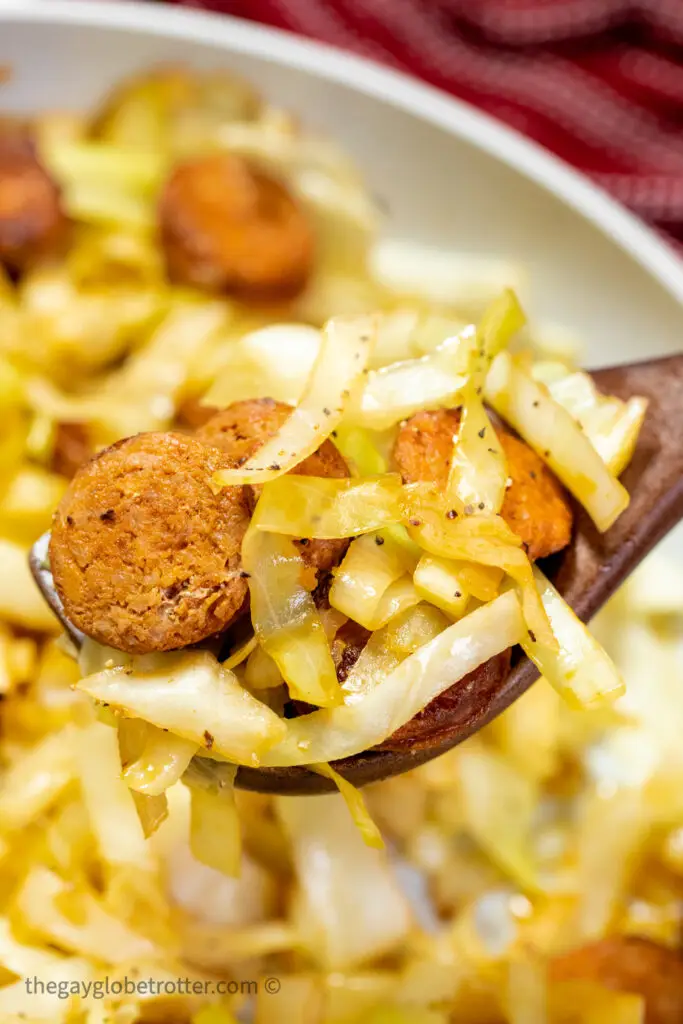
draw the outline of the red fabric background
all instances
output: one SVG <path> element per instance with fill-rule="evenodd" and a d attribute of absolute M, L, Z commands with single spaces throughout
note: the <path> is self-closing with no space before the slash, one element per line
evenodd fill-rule
<path fill-rule="evenodd" d="M 217 11 L 285 28 L 347 49 L 411 73 L 470 102 L 520 130 L 586 173 L 639 215 L 683 242 L 683 0 L 178 0 L 188 6 Z"/>

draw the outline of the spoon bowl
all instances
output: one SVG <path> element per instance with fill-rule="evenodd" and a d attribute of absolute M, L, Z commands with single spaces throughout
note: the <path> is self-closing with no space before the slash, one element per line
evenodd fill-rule
<path fill-rule="evenodd" d="M 632 498 L 629 506 L 607 533 L 600 534 L 582 509 L 577 507 L 572 545 L 549 562 L 545 569 L 562 595 L 582 621 L 589 621 L 662 537 L 683 518 L 683 355 L 593 371 L 591 376 L 601 391 L 625 399 L 637 394 L 646 397 L 650 403 L 636 449 L 622 480 Z M 472 691 L 464 686 L 461 695 L 453 687 L 447 721 L 440 720 L 438 731 L 417 749 L 367 751 L 335 763 L 335 769 L 357 787 L 405 772 L 441 755 L 483 727 L 523 694 L 540 674 L 525 656 L 514 657 L 511 671 L 502 670 L 487 679 L 486 686 Z M 239 787 L 262 792 L 297 795 L 321 793 L 335 789 L 332 781 L 302 767 L 261 769 L 240 767 L 235 780 Z M 84 637 L 66 618 L 50 572 L 47 557 L 50 534 L 44 534 L 30 552 L 30 567 L 39 589 L 77 648 Z M 217 779 L 221 774 L 220 762 L 212 762 Z"/>

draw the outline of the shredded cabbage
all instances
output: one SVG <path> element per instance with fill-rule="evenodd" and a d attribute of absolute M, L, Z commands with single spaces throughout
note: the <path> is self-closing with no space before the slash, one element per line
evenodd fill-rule
<path fill-rule="evenodd" d="M 419 604 L 422 599 L 414 585 L 410 575 L 405 575 L 389 585 L 379 600 L 372 628 L 377 629 L 385 625 L 402 612 Z"/>
<path fill-rule="evenodd" d="M 396 588 L 390 595 L 388 590 L 415 567 L 415 562 L 401 545 L 394 540 L 391 535 L 381 531 L 358 537 L 350 546 L 341 564 L 334 572 L 333 582 L 329 592 L 329 602 L 331 606 L 371 631 L 385 625 L 399 592 Z"/>
<path fill-rule="evenodd" d="M 460 512 L 466 507 L 474 509 L 475 513 L 499 513 L 502 507 L 507 485 L 508 475 L 507 461 L 501 446 L 497 440 L 488 415 L 479 394 L 481 386 L 478 382 L 483 376 L 472 373 L 462 396 L 463 406 L 458 434 L 455 438 L 447 488 L 448 501 Z"/>
<path fill-rule="evenodd" d="M 406 515 L 406 492 L 397 473 L 359 479 L 339 478 L 321 478 L 289 474 L 265 484 L 252 522 L 256 529 L 298 537 L 329 539 L 351 537 L 375 531 L 385 526 L 399 523 Z"/>
<path fill-rule="evenodd" d="M 67 1021 L 66 1015 L 74 1001 L 61 999 L 58 994 L 38 990 L 31 993 L 27 991 L 26 978 L 38 977 L 44 982 L 85 984 L 95 977 L 96 968 L 88 959 L 75 956 L 64 956 L 46 948 L 21 943 L 13 936 L 8 918 L 2 917 L 0 921 L 0 964 L 3 970 L 16 976 L 17 980 L 4 984 L 0 989 L 0 1011 L 4 1024 L 32 1024 L 36 1021 L 60 1024 Z"/>
<path fill-rule="evenodd" d="M 471 595 L 463 582 L 457 563 L 425 554 L 420 559 L 414 573 L 413 580 L 416 590 L 425 600 L 429 601 L 445 612 L 454 620 L 461 618 L 465 612 Z"/>
<path fill-rule="evenodd" d="M 244 681 L 246 686 L 253 691 L 273 689 L 284 685 L 285 681 L 276 663 L 263 647 L 257 644 L 247 661 L 244 674 Z"/>
<path fill-rule="evenodd" d="M 500 516 L 466 516 L 450 521 L 443 514 L 436 516 L 431 510 L 423 508 L 425 518 L 411 528 L 411 533 L 427 552 L 446 558 L 478 562 L 501 569 L 517 583 L 521 591 L 524 613 L 528 628 L 540 643 L 547 645 L 549 649 L 557 649 L 557 643 L 538 592 L 530 561 L 520 546 L 521 542 Z"/>
<path fill-rule="evenodd" d="M 360 476 L 373 476 L 386 473 L 388 469 L 388 461 L 378 445 L 378 435 L 360 427 L 356 427 L 340 424 L 335 433 L 335 445 L 350 465 L 352 472 Z"/>
<path fill-rule="evenodd" d="M 589 439 L 565 408 L 554 399 L 546 389 L 516 365 L 508 353 L 501 352 L 495 359 L 489 372 L 485 391 L 487 399 L 501 416 L 516 429 L 522 438 L 530 445 L 585 508 L 601 532 L 607 530 L 629 504 L 629 494 L 609 470 Z"/>
<path fill-rule="evenodd" d="M 334 761 L 368 749 L 382 742 L 443 691 L 491 657 L 520 641 L 525 629 L 518 598 L 512 593 L 507 593 L 450 626 L 407 658 L 392 672 L 379 681 L 359 698 L 340 707 L 321 710 L 287 722 L 287 736 L 263 756 L 263 766 L 301 765 Z"/>
<path fill-rule="evenodd" d="M 190 814 L 190 845 L 192 853 L 200 862 L 229 876 L 240 876 L 242 848 L 239 816 L 235 802 L 234 781 L 237 770 L 235 766 L 223 766 L 220 779 L 216 781 L 210 771 L 206 771 L 200 759 L 191 766 L 184 779 L 191 795 Z"/>
<path fill-rule="evenodd" d="M 200 748 L 195 743 L 146 723 L 144 745 L 141 754 L 130 764 L 124 765 L 123 778 L 127 785 L 136 792 L 154 796 L 160 795 L 171 785 L 178 781 L 185 771 L 193 757 Z"/>
<path fill-rule="evenodd" d="M 460 749 L 458 761 L 458 779 L 463 806 L 462 811 L 466 828 L 491 859 L 526 892 L 533 892 L 537 889 L 536 873 L 529 841 L 530 824 L 537 805 L 537 784 L 521 771 L 516 771 L 508 761 L 481 745 L 469 744 Z"/>
<path fill-rule="evenodd" d="M 95 699 L 165 729 L 236 762 L 256 764 L 263 750 L 286 734 L 286 725 L 274 712 L 251 696 L 239 683 L 232 672 L 223 668 L 208 651 L 185 651 L 161 656 L 151 655 L 134 658 L 131 666 L 106 669 L 81 680 L 78 688 Z"/>
<path fill-rule="evenodd" d="M 518 265 L 486 256 L 445 250 L 402 239 L 380 239 L 373 247 L 370 254 L 370 273 L 384 288 L 403 297 L 410 295 L 430 305 L 459 309 L 466 308 L 476 315 L 498 296 L 503 289 L 510 287 L 517 291 L 524 285 L 524 275 Z"/>
<path fill-rule="evenodd" d="M 513 292 L 506 290 L 486 311 L 477 329 L 475 337 L 470 339 L 468 381 L 462 393 L 462 405 L 461 420 L 453 451 L 447 487 L 448 499 L 459 512 L 469 505 L 477 515 L 481 511 L 499 513 L 503 504 L 508 476 L 506 458 L 499 444 L 481 397 L 486 377 L 494 356 L 508 345 L 511 336 L 525 324 L 525 318 Z"/>
<path fill-rule="evenodd" d="M 558 645 L 557 649 L 549 650 L 536 637 L 536 643 L 528 636 L 522 640 L 522 647 L 541 673 L 566 700 L 576 707 L 589 707 L 602 702 L 614 700 L 625 691 L 623 679 L 610 657 L 584 624 L 578 618 L 550 582 L 538 568 L 534 567 L 534 574 L 540 595 Z"/>
<path fill-rule="evenodd" d="M 258 642 L 256 636 L 251 636 L 235 649 L 226 659 L 222 661 L 223 668 L 232 670 L 242 664 L 254 651 L 257 647 Z"/>
<path fill-rule="evenodd" d="M 625 401 L 615 397 L 601 394 L 589 374 L 579 371 L 569 372 L 562 363 L 535 363 L 530 370 L 534 379 L 545 384 L 554 400 L 564 407 L 578 423 L 613 475 L 618 477 L 630 462 L 649 404 L 645 398 L 634 396 Z"/>
<path fill-rule="evenodd" d="M 446 338 L 432 353 L 407 361 L 393 364 L 369 373 L 364 388 L 349 410 L 346 418 L 355 425 L 377 430 L 384 430 L 421 409 L 451 406 L 467 382 L 468 357 L 475 328 L 467 327 L 457 336 Z"/>
<path fill-rule="evenodd" d="M 148 938 L 133 931 L 116 916 L 108 912 L 99 900 L 88 890 L 71 886 L 45 867 L 34 867 L 27 876 L 17 896 L 17 907 L 28 927 L 58 948 L 70 952 L 96 958 L 106 964 L 129 963 L 139 959 L 153 957 L 156 951 L 155 946 Z"/>
<path fill-rule="evenodd" d="M 374 631 L 342 684 L 345 702 L 351 704 L 388 675 L 409 655 L 441 633 L 449 624 L 449 620 L 437 609 L 423 602 L 397 615 L 382 628 Z"/>
<path fill-rule="evenodd" d="M 300 401 L 320 349 L 320 332 L 315 328 L 302 324 L 284 324 L 271 325 L 247 333 L 232 343 L 221 360 L 221 367 L 211 386 L 202 398 L 202 403 L 209 406 L 224 407 L 242 399 L 268 397 L 294 406 Z"/>
<path fill-rule="evenodd" d="M 66 483 L 63 478 L 38 467 L 24 467 L 16 473 L 0 498 L 0 533 L 24 543 L 32 543 L 35 538 L 50 528 L 54 509 L 59 502 L 66 488 Z"/>
<path fill-rule="evenodd" d="M 136 810 L 133 794 L 121 777 L 121 763 L 116 729 L 95 721 L 74 734 L 74 750 L 84 802 L 103 862 L 115 868 L 133 868 L 151 871 L 153 863 L 152 850 L 146 842 Z"/>
<path fill-rule="evenodd" d="M 18 627 L 54 635 L 59 629 L 56 619 L 37 589 L 31 575 L 28 563 L 28 551 L 25 544 L 18 544 L 0 536 L 0 619 Z"/>
<path fill-rule="evenodd" d="M 274 804 L 292 848 L 298 883 L 295 899 L 294 914 L 303 946 L 308 954 L 326 971 L 344 970 L 393 952 L 407 935 L 411 926 L 411 912 L 407 901 L 400 889 L 392 866 L 384 852 L 365 845 L 351 817 L 344 812 L 341 795 L 333 795 L 307 797 L 276 797 Z"/>
<path fill-rule="evenodd" d="M 379 849 L 384 849 L 384 842 L 380 832 L 370 816 L 361 792 L 336 771 L 328 764 L 311 765 L 311 770 L 330 779 L 334 782 L 346 804 L 353 820 L 367 846 Z"/>
<path fill-rule="evenodd" d="M 4 774 L 0 782 L 0 828 L 11 832 L 22 829 L 32 821 L 36 820 L 56 802 L 69 783 L 76 778 L 76 766 L 74 756 L 74 728 L 67 725 L 62 731 L 51 734 L 35 745 Z"/>
<path fill-rule="evenodd" d="M 242 563 L 249 576 L 252 621 L 256 637 L 267 654 L 274 660 L 287 684 L 292 697 L 323 707 L 329 707 L 341 702 L 341 693 L 324 627 L 310 593 L 303 584 L 304 562 L 289 538 L 251 528 L 243 540 Z M 254 519 L 259 519 L 258 507 Z"/>
<path fill-rule="evenodd" d="M 263 483 L 287 472 L 314 452 L 331 433 L 340 421 L 351 397 L 351 392 L 362 375 L 370 356 L 376 332 L 375 319 L 371 316 L 344 319 L 332 319 L 324 327 L 320 350 L 300 402 L 280 429 L 240 468 L 221 471 L 213 476 L 218 487 L 248 483 Z"/>
<path fill-rule="evenodd" d="M 576 980 L 557 983 L 551 986 L 549 993 L 549 1008 L 553 1024 L 571 1024 L 578 1019 L 583 1024 L 642 1024 L 647 1021 L 647 1001 L 640 995 L 628 992 L 612 991 L 593 982 Z"/>

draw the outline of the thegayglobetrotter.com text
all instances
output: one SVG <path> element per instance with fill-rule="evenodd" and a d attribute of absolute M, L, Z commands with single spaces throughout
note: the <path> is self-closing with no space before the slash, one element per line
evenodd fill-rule
<path fill-rule="evenodd" d="M 64 1000 L 77 995 L 83 998 L 105 999 L 109 997 L 134 996 L 144 997 L 190 995 L 200 996 L 257 995 L 261 992 L 273 995 L 280 991 L 281 983 L 277 977 L 268 977 L 255 980 L 200 980 L 187 977 L 168 979 L 130 977 L 102 978 L 95 980 L 44 980 L 34 976 L 23 979 L 28 995 L 52 995 Z"/>

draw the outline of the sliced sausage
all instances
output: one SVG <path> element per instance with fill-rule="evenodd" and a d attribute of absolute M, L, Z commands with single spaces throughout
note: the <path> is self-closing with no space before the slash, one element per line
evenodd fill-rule
<path fill-rule="evenodd" d="M 67 230 L 67 221 L 61 205 L 59 189 L 37 157 L 34 144 L 27 129 L 14 123 L 0 121 L 0 263 L 13 272 L 23 272 L 40 260 L 60 248 Z"/>
<path fill-rule="evenodd" d="M 542 460 L 523 442 L 503 428 L 497 428 L 495 443 L 500 444 L 506 456 L 511 483 L 506 492 L 501 514 L 510 527 L 522 540 L 532 560 L 546 557 L 566 547 L 570 543 L 573 518 L 570 504 L 563 488 Z M 428 481 L 445 488 L 448 479 L 454 438 L 459 430 L 460 410 L 442 410 L 418 412 L 399 428 L 393 451 L 393 459 L 405 482 Z"/>
<path fill-rule="evenodd" d="M 198 429 L 195 436 L 204 443 L 217 447 L 233 460 L 233 465 L 241 465 L 270 438 L 286 420 L 292 411 L 288 405 L 267 398 L 241 401 L 216 414 Z M 299 538 L 294 541 L 306 564 L 318 570 L 328 570 L 340 562 L 348 546 L 348 538 L 328 540 Z M 330 440 L 325 440 L 320 448 L 295 468 L 295 474 L 321 477 L 342 478 L 349 476 L 349 470 L 344 459 Z M 261 490 L 257 484 L 247 489 L 254 506 Z"/>
<path fill-rule="evenodd" d="M 611 936 L 556 957 L 551 966 L 550 975 L 553 981 L 581 980 L 595 983 L 609 989 L 641 995 L 645 1002 L 645 1024 L 680 1024 L 683 1020 L 683 958 L 680 953 L 648 939 L 635 936 Z"/>
<path fill-rule="evenodd" d="M 173 280 L 207 290 L 238 295 L 246 299 L 272 299 L 292 297 L 301 290 L 311 272 L 314 250 L 313 235 L 307 219 L 295 200 L 284 185 L 239 157 L 227 154 L 218 154 L 189 161 L 176 167 L 163 190 L 159 208 L 160 233 L 169 275 Z"/>
<path fill-rule="evenodd" d="M 55 515 L 50 546 L 50 561 L 55 583 L 70 622 L 100 643 L 131 653 L 173 650 L 195 643 L 224 629 L 243 605 L 248 586 L 240 571 L 241 544 L 250 519 L 244 488 L 226 488 L 214 493 L 209 480 L 215 472 L 229 468 L 232 463 L 224 454 L 192 438 L 170 433 L 147 433 L 122 440 L 96 456 L 76 473 Z"/>

